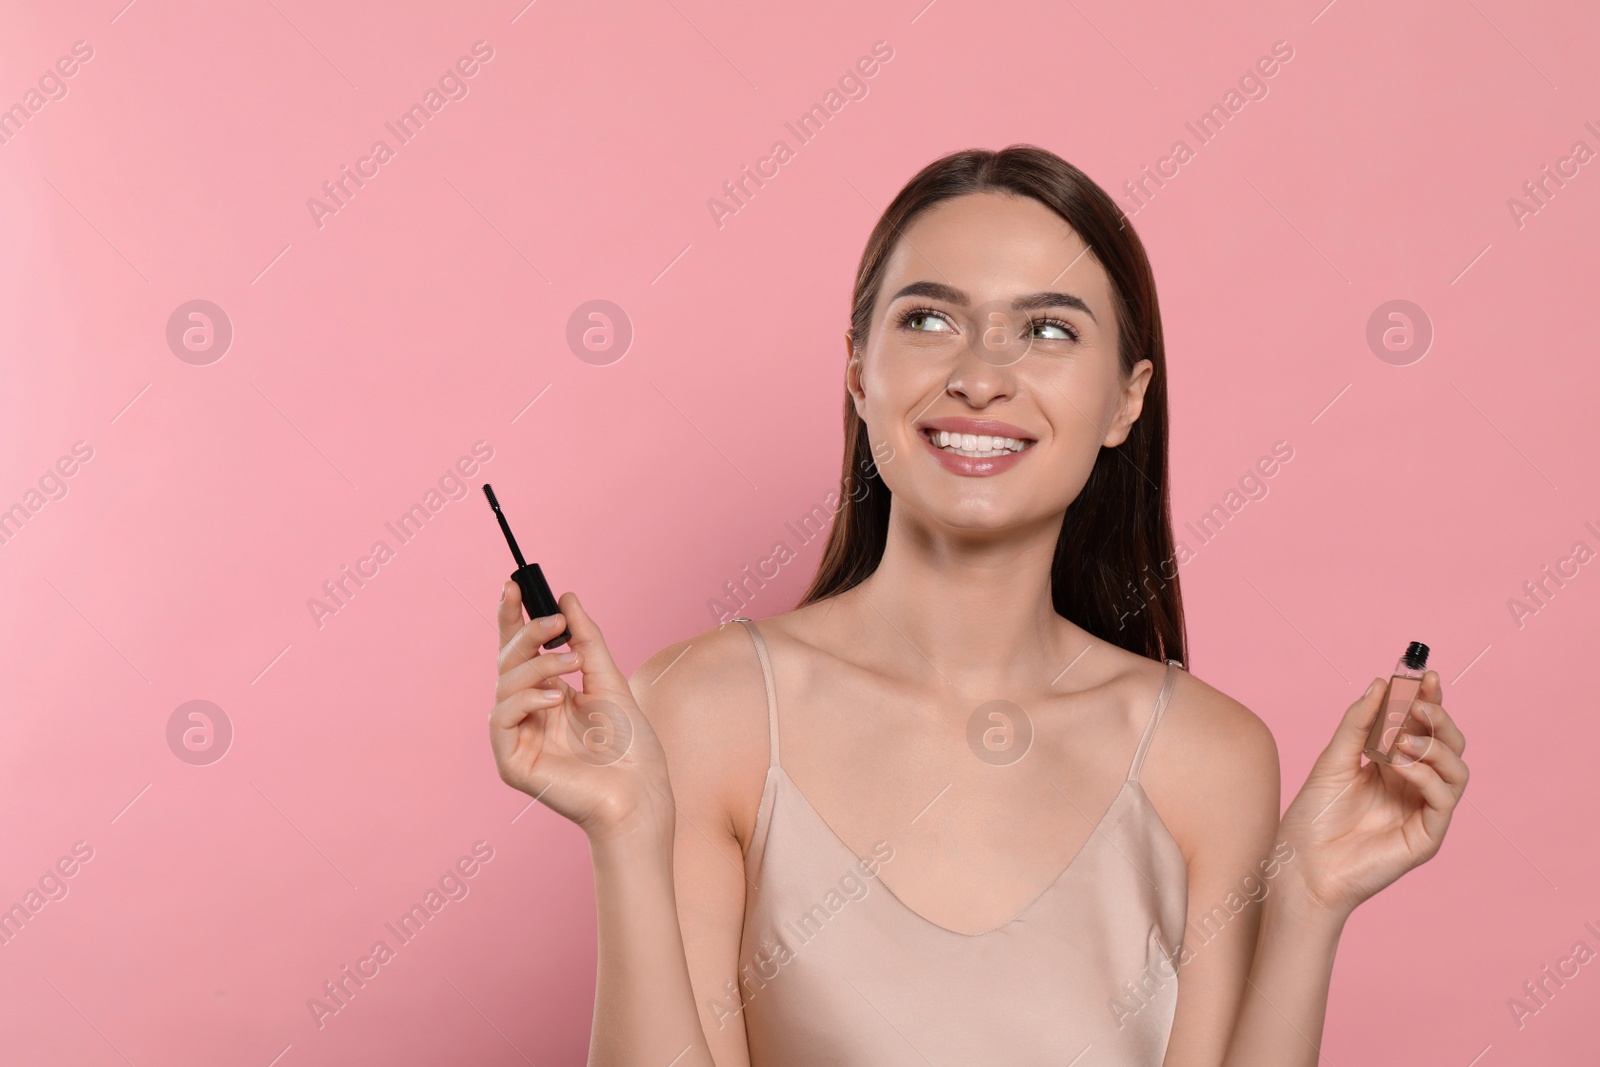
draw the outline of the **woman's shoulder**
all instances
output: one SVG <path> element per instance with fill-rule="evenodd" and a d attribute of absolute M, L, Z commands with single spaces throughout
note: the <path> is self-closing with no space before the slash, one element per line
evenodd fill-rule
<path fill-rule="evenodd" d="M 630 682 L 637 691 L 641 685 L 651 694 L 679 694 L 692 690 L 699 694 L 739 687 L 749 672 L 746 668 L 753 669 L 758 683 L 761 679 L 759 664 L 751 635 L 741 623 L 730 620 L 666 646 L 647 658 L 631 676 Z"/>
<path fill-rule="evenodd" d="M 1144 765 L 1159 775 L 1170 770 L 1202 787 L 1206 778 L 1241 772 L 1258 773 L 1276 763 L 1276 746 L 1269 728 L 1252 710 L 1185 669 L 1173 667 L 1173 684 Z M 1105 692 L 1126 710 L 1132 725 L 1142 729 L 1152 713 L 1168 671 L 1164 662 L 1092 637 L 1089 648 L 1080 658 L 1085 667 L 1072 669 L 1081 675 L 1080 688 Z"/>
<path fill-rule="evenodd" d="M 741 623 L 729 621 L 662 648 L 644 661 L 628 679 L 636 702 L 663 746 L 675 796 L 687 810 L 727 812 L 742 837 L 750 826 L 768 762 L 767 708 L 764 678 L 751 635 Z"/>
<path fill-rule="evenodd" d="M 1276 747 L 1269 727 L 1252 709 L 1187 670 L 1176 671 L 1176 681 L 1164 715 L 1162 730 L 1184 735 L 1184 739 L 1216 759 L 1222 759 L 1227 752 L 1237 753 L 1241 758 L 1259 760 L 1269 749 L 1275 758 Z M 1163 669 L 1158 661 L 1149 661 L 1153 672 L 1159 677 Z"/>
<path fill-rule="evenodd" d="M 1206 842 L 1229 826 L 1240 827 L 1277 820 L 1281 810 L 1278 749 L 1270 728 L 1252 709 L 1184 669 L 1176 672 L 1175 684 L 1146 757 L 1140 779 L 1178 841 L 1190 858 L 1205 847 Z M 1151 673 L 1158 677 L 1164 669 L 1159 662 L 1149 660 Z"/>

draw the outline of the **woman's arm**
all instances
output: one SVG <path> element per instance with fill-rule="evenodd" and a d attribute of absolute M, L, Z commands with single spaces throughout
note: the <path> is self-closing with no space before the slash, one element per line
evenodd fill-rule
<path fill-rule="evenodd" d="M 1259 717 L 1209 686 L 1190 684 L 1179 690 L 1145 769 L 1149 789 L 1189 860 L 1189 918 L 1179 959 L 1178 1002 L 1163 1067 L 1316 1067 L 1336 950 L 1349 913 L 1361 902 L 1437 852 L 1468 775 L 1460 755 L 1467 742 L 1441 705 L 1437 673 L 1427 672 L 1413 712 L 1424 735 L 1409 749 L 1419 757 L 1393 766 L 1362 764 L 1362 746 L 1382 703 L 1382 679 L 1354 702 L 1283 817 L 1278 819 L 1278 750 Z"/>
<path fill-rule="evenodd" d="M 714 1060 L 696 1015 L 673 879 L 673 836 L 671 830 L 643 821 L 602 836 L 590 835 L 595 882 L 598 943 L 595 1008 L 588 1061 L 591 1067 L 657 1064 L 723 1067 L 723 1061 Z"/>
<path fill-rule="evenodd" d="M 1184 853 L 1187 866 L 1187 920 L 1178 959 L 1178 996 L 1163 1067 L 1216 1067 L 1222 1062 L 1240 1010 L 1262 919 L 1262 903 L 1278 894 L 1295 855 L 1278 837 L 1281 806 L 1278 754 L 1270 729 L 1249 709 L 1193 677 L 1183 673 L 1152 746 L 1143 774 L 1147 790 Z"/>
<path fill-rule="evenodd" d="M 490 716 L 490 735 L 501 777 L 585 829 L 594 867 L 598 931 L 596 1007 L 588 1062 L 596 1067 L 747 1067 L 742 1021 L 710 1042 L 698 1016 L 691 971 L 732 970 L 742 918 L 742 863 L 729 818 L 717 816 L 718 780 L 690 762 L 685 783 L 675 790 L 656 720 L 676 748 L 697 729 L 695 709 L 719 704 L 714 694 L 686 700 L 691 686 L 664 686 L 645 701 L 652 711 L 647 719 L 631 683 L 616 669 L 599 630 L 570 592 L 559 601 L 562 612 L 547 625 L 522 624 L 519 590 L 508 582 L 498 615 L 502 642 L 495 707 Z M 571 626 L 570 661 L 537 646 L 565 625 Z M 559 674 L 582 670 L 583 690 L 574 690 Z M 681 903 L 695 935 L 687 942 L 680 921 Z"/>
<path fill-rule="evenodd" d="M 1281 894 L 1267 900 L 1244 1003 L 1223 1067 L 1316 1067 L 1335 952 L 1345 922 L 1357 905 L 1437 853 L 1470 773 L 1462 759 L 1465 737 L 1442 707 L 1442 687 L 1436 671 L 1426 671 L 1412 713 L 1414 721 L 1394 764 L 1362 763 L 1363 743 L 1383 704 L 1384 680 L 1375 678 L 1361 698 L 1351 705 L 1281 822 L 1280 834 L 1294 845 L 1302 860 L 1291 868 Z"/>
<path fill-rule="evenodd" d="M 1382 704 L 1381 679 L 1350 707 L 1293 803 L 1274 825 L 1278 788 L 1276 749 L 1258 717 L 1208 686 L 1191 686 L 1190 698 L 1164 733 L 1167 753 L 1153 747 L 1151 761 L 1170 820 L 1190 863 L 1189 919 L 1179 973 L 1179 997 L 1164 1067 L 1317 1067 L 1336 948 L 1346 921 L 1356 905 L 1436 853 L 1467 778 L 1462 734 L 1442 708 L 1438 674 L 1427 672 L 1415 707 L 1423 739 L 1410 747 L 1421 758 L 1389 767 L 1360 761 L 1366 735 Z M 1186 763 L 1183 774 L 1162 774 L 1162 762 Z"/>
<path fill-rule="evenodd" d="M 1291 874 L 1281 892 L 1264 902 L 1256 948 L 1243 995 L 1243 1001 L 1223 1067 L 1270 1064 L 1279 1067 L 1310 1067 L 1318 1063 L 1335 954 L 1345 918 L 1323 909 L 1308 906 L 1298 875 Z"/>
<path fill-rule="evenodd" d="M 673 890 L 699 1025 L 718 1067 L 749 1067 L 739 967 L 747 877 L 743 854 L 759 805 L 769 752 L 763 679 L 750 637 L 741 625 L 729 625 L 664 649 L 640 666 L 632 681 L 632 688 L 664 747 L 673 776 L 676 818 L 673 852 Z M 650 1061 L 650 1067 L 666 1067 L 666 1061 Z"/>

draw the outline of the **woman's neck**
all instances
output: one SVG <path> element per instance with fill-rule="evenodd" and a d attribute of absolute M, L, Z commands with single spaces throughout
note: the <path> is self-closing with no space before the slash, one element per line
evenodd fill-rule
<path fill-rule="evenodd" d="M 929 673 L 960 690 L 997 688 L 1037 672 L 1041 684 L 1049 684 L 1079 649 L 1063 648 L 1063 621 L 1053 609 L 1050 574 L 1062 518 L 1058 515 L 1025 530 L 1011 530 L 1000 536 L 978 537 L 930 527 L 892 512 L 883 557 L 875 572 L 851 591 L 858 601 L 859 623 L 865 632 L 884 634 L 887 663 L 905 663 L 907 674 Z"/>

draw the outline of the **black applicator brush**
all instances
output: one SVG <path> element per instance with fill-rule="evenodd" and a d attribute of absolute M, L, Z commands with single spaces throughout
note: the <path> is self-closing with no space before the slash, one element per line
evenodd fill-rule
<path fill-rule="evenodd" d="M 560 609 L 539 565 L 526 563 L 490 484 L 484 483 L 482 488 L 494 512 L 517 566 L 511 577 L 521 589 L 524 608 L 531 619 L 557 614 Z M 542 647 L 547 650 L 568 643 L 570 639 L 570 629 L 564 629 L 560 634 L 543 643 Z"/>

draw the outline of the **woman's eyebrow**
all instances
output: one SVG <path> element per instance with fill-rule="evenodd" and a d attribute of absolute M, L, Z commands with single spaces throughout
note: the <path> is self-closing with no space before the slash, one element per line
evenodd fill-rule
<path fill-rule="evenodd" d="M 1040 292 L 1019 297 L 1012 302 L 1012 309 L 1017 311 L 1040 310 L 1052 307 L 1070 307 L 1086 313 L 1098 324 L 1098 319 L 1082 299 L 1074 295 L 1058 292 Z"/>
<path fill-rule="evenodd" d="M 1052 307 L 1068 307 L 1082 311 L 1098 324 L 1098 319 L 1084 301 L 1075 295 L 1058 292 L 1038 292 L 1016 298 L 1012 303 L 1012 310 L 1019 311 L 1041 310 Z M 932 281 L 917 281 L 907 285 L 895 294 L 892 300 L 913 296 L 928 298 L 964 307 L 970 306 L 970 298 L 964 291 L 946 284 Z"/>
<path fill-rule="evenodd" d="M 950 285 L 929 281 L 917 281 L 907 285 L 892 297 L 891 301 L 910 296 L 918 296 L 963 306 L 969 304 L 969 297 L 965 292 Z"/>

